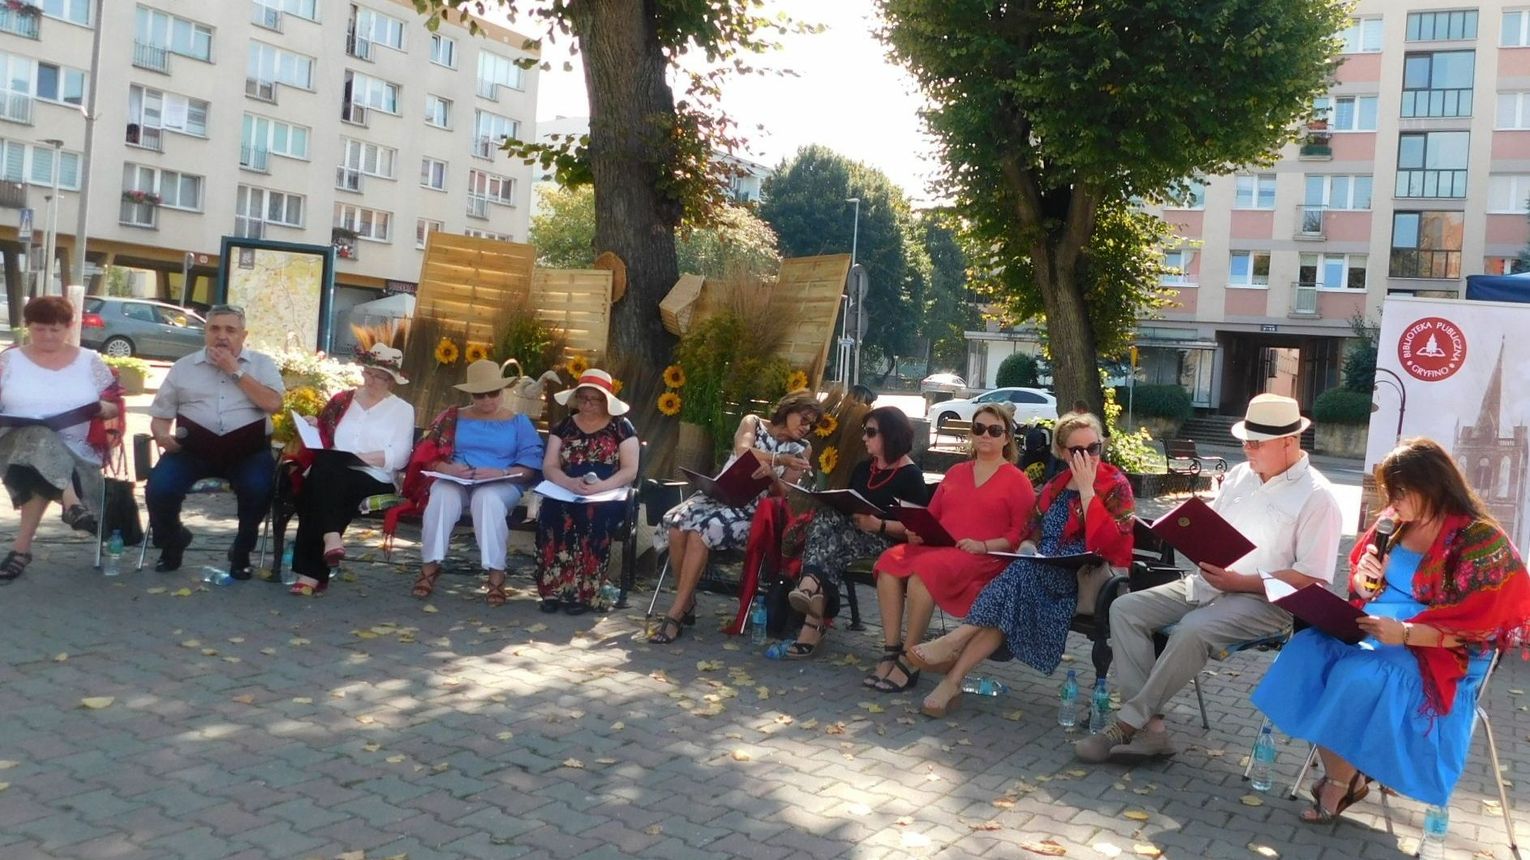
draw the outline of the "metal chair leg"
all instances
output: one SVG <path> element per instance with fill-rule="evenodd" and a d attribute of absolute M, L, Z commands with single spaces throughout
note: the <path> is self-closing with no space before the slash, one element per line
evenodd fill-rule
<path fill-rule="evenodd" d="M 102 489 L 97 510 L 97 526 L 94 553 L 94 568 L 100 570 L 102 566 L 102 546 L 106 539 L 104 535 L 104 529 L 106 525 L 106 486 L 107 482 L 104 473 L 102 479 Z"/>
<path fill-rule="evenodd" d="M 667 550 L 665 550 L 663 560 L 660 566 L 654 591 L 645 615 L 645 619 L 651 620 L 654 614 L 654 611 L 661 592 L 663 583 L 669 568 L 670 556 Z"/>
<path fill-rule="evenodd" d="M 1518 851 L 1513 822 L 1509 813 L 1509 802 L 1501 769 L 1497 748 L 1490 721 L 1485 709 L 1479 705 L 1476 710 L 1477 718 L 1483 727 L 1489 751 L 1490 763 L 1498 790 L 1501 810 L 1511 851 Z"/>
<path fill-rule="evenodd" d="M 1317 757 L 1318 751 L 1316 744 L 1312 744 L 1302 766 L 1299 770 L 1294 780 L 1288 793 L 1288 797 L 1293 800 L 1297 798 L 1299 789 L 1307 774 L 1311 768 Z"/>
<path fill-rule="evenodd" d="M 1191 679 L 1199 708 L 1203 729 L 1209 730 L 1209 721 L 1200 684 L 1199 684 L 1198 674 Z"/>
<path fill-rule="evenodd" d="M 865 628 L 862 622 L 855 583 L 848 578 L 844 578 L 843 582 L 846 590 L 846 598 L 850 611 L 851 619 L 848 629 L 852 631 L 862 632 Z"/>
<path fill-rule="evenodd" d="M 145 566 L 147 550 L 151 544 L 153 535 L 152 528 L 152 524 L 146 524 L 144 530 L 144 537 L 140 547 L 140 557 L 138 561 L 138 569 L 141 573 Z"/>

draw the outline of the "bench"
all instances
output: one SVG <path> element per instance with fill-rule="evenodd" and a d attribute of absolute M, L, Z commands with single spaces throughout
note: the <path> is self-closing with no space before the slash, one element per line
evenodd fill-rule
<path fill-rule="evenodd" d="M 1166 439 L 1164 445 L 1167 472 L 1174 474 L 1198 475 L 1204 467 L 1210 466 L 1218 473 L 1218 477 L 1224 476 L 1228 468 L 1228 461 L 1221 456 L 1199 454 L 1195 441 L 1187 439 Z"/>

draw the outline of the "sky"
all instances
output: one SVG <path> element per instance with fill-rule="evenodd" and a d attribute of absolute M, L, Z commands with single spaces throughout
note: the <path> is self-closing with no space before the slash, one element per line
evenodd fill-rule
<path fill-rule="evenodd" d="M 750 151 L 738 154 L 773 167 L 804 145 L 816 143 L 882 170 L 917 203 L 935 200 L 927 187 L 934 174 L 934 146 L 917 114 L 924 103 L 909 75 L 886 58 L 884 48 L 872 34 L 878 17 L 872 0 L 767 0 L 765 14 L 772 17 L 781 10 L 796 20 L 825 26 L 823 33 L 782 37 L 785 49 L 760 59 L 758 64 L 793 70 L 798 76 L 760 75 L 731 78 L 721 103 L 748 138 Z M 563 72 L 563 62 L 570 59 L 565 39 L 544 49 L 544 58 L 553 68 L 538 75 L 538 122 L 561 116 L 584 116 L 589 113 L 580 63 L 573 62 L 573 72 Z"/>

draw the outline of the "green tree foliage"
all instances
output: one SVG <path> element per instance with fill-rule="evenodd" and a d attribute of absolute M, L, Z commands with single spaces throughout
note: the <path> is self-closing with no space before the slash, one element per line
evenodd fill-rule
<path fill-rule="evenodd" d="M 997 387 L 1037 387 L 1039 383 L 1040 362 L 1034 355 L 1016 352 L 1006 357 L 1000 364 L 995 377 Z"/>
<path fill-rule="evenodd" d="M 1345 355 L 1342 371 L 1344 388 L 1369 395 L 1375 383 L 1378 349 L 1379 327 L 1371 324 L 1362 313 L 1357 312 L 1350 320 L 1351 328 L 1355 335 Z"/>
<path fill-rule="evenodd" d="M 866 306 L 869 318 L 862 356 L 862 368 L 884 365 L 894 354 L 906 355 L 914 350 L 931 280 L 931 263 L 906 195 L 883 172 L 848 159 L 823 146 L 806 146 L 781 165 L 764 183 L 760 215 L 776 230 L 784 257 L 850 253 L 855 224 L 854 205 L 843 202 L 848 198 L 860 198 L 857 262 L 867 269 L 869 288 Z"/>
<path fill-rule="evenodd" d="M 1358 424 L 1369 424 L 1372 412 L 1372 396 L 1368 390 L 1364 392 L 1352 390 L 1347 387 L 1334 387 L 1315 398 L 1313 405 L 1313 419 L 1319 423 Z"/>
<path fill-rule="evenodd" d="M 1194 414 L 1193 404 L 1187 391 L 1181 385 L 1169 384 L 1152 385 L 1138 384 L 1131 390 L 1124 386 L 1117 386 L 1114 390 L 1115 401 L 1120 404 L 1130 404 L 1133 417 L 1157 417 L 1184 421 Z"/>
<path fill-rule="evenodd" d="M 1175 191 L 1186 176 L 1220 174 L 1269 157 L 1328 84 L 1348 8 L 1342 0 L 1020 0 L 879 0 L 891 53 L 909 68 L 932 105 L 925 116 L 942 149 L 946 188 L 956 202 L 974 271 L 986 272 L 995 293 L 1010 297 L 1013 311 L 1045 316 L 1059 399 L 1103 403 L 1097 372 L 1099 357 L 1123 342 L 1136 318 L 1160 299 L 1155 286 L 1160 265 L 1153 239 L 1165 231 L 1132 207 L 1133 199 L 1157 199 Z"/>
<path fill-rule="evenodd" d="M 730 203 L 713 220 L 711 226 L 681 231 L 677 241 L 678 271 L 716 278 L 731 274 L 762 276 L 773 274 L 778 268 L 780 260 L 775 232 L 748 207 Z M 586 268 L 594 262 L 595 200 L 593 189 L 585 186 L 572 188 L 550 187 L 539 189 L 541 197 L 538 213 L 531 219 L 530 242 L 537 248 L 538 264 L 553 268 Z"/>
<path fill-rule="evenodd" d="M 976 296 L 968 287 L 967 260 L 959 242 L 954 218 L 949 210 L 935 209 L 917 214 L 917 223 L 922 232 L 924 246 L 931 263 L 931 276 L 919 334 L 927 343 L 926 373 L 934 372 L 937 368 L 963 370 L 966 364 L 967 346 L 964 333 L 981 325 L 981 315 L 975 302 Z"/>

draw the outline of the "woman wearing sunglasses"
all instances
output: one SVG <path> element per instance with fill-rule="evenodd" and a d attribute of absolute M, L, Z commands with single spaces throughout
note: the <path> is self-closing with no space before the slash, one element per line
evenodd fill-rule
<path fill-rule="evenodd" d="M 917 668 L 946 673 L 939 686 L 923 701 L 922 712 L 936 718 L 943 717 L 959 703 L 961 681 L 969 670 L 1006 644 L 1015 657 L 1045 674 L 1053 673 L 1060 661 L 1069 627 L 1078 601 L 1078 572 L 1031 558 L 1016 559 L 980 592 L 966 616 L 966 623 L 940 639 L 910 648 L 907 661 Z M 1103 461 L 1103 428 L 1097 416 L 1087 412 L 1071 412 L 1059 418 L 1054 430 L 1054 453 L 1067 467 L 1042 488 L 1025 530 L 1027 536 L 1019 551 L 1051 556 L 1092 552 L 1116 567 L 1130 566 L 1132 550 L 1134 496 L 1124 472 Z"/>
<path fill-rule="evenodd" d="M 1034 504 L 1034 491 L 1027 477 L 1013 464 L 1016 456 L 1012 407 L 1004 402 L 982 405 L 974 414 L 972 428 L 973 459 L 952 467 L 937 489 L 928 510 L 957 543 L 949 547 L 928 547 L 917 533 L 909 531 L 906 542 L 885 551 L 874 566 L 884 633 L 883 656 L 876 669 L 862 683 L 880 692 L 904 691 L 917 683 L 919 673 L 903 661 L 903 642 L 921 642 L 936 604 L 952 615 L 966 616 L 980 590 L 1007 565 L 1004 557 L 988 555 L 989 551 L 1012 551 L 1019 543 Z M 907 594 L 907 639 L 901 638 Z"/>

